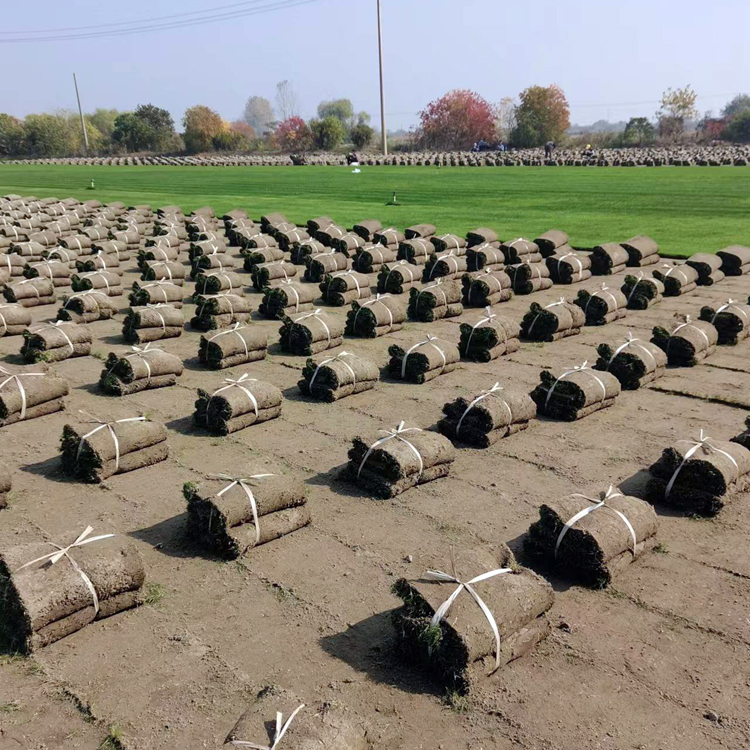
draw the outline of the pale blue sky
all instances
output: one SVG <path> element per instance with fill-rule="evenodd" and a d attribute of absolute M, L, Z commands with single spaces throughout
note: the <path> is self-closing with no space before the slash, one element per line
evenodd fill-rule
<path fill-rule="evenodd" d="M 699 109 L 718 111 L 735 92 L 750 92 L 750 47 L 745 40 L 750 23 L 749 0 L 716 0 L 708 5 L 694 0 L 631 0 L 627 2 L 569 0 L 504 3 L 500 0 L 383 0 L 388 128 L 411 127 L 424 104 L 453 88 L 472 88 L 493 102 L 533 84 L 559 83 L 570 99 L 573 122 L 588 123 L 601 118 L 616 120 L 638 115 L 653 116 L 664 88 L 691 84 L 699 94 Z M 303 117 L 312 116 L 319 100 L 345 96 L 378 119 L 378 93 L 375 0 L 314 0 L 308 4 L 211 24 L 125 36 L 39 43 L 0 44 L 4 73 L 0 78 L 0 110 L 16 115 L 75 107 L 72 72 L 78 73 L 84 108 L 111 107 L 127 110 L 147 101 L 169 109 L 177 122 L 188 105 L 207 104 L 229 120 L 240 117 L 246 98 L 254 93 L 273 99 L 277 81 L 289 78 L 298 93 Z M 131 0 L 127 3 L 90 0 L 61 3 L 57 0 L 4 0 L 0 41 L 14 38 L 3 33 L 120 23 L 229 5 L 239 0 Z M 259 8 L 288 0 L 256 0 Z"/>

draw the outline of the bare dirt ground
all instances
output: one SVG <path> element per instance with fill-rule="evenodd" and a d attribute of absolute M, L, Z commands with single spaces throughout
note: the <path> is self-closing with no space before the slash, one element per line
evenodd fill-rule
<path fill-rule="evenodd" d="M 701 305 L 748 297 L 750 278 L 728 278 L 720 284 L 630 315 L 624 320 L 554 344 L 524 344 L 519 352 L 486 365 L 469 363 L 423 387 L 384 380 L 375 389 L 328 406 L 303 399 L 295 387 L 305 360 L 278 352 L 278 323 L 259 320 L 274 341 L 266 361 L 233 369 L 278 384 L 286 395 L 281 418 L 221 439 L 193 430 L 192 413 L 196 388 L 217 389 L 226 375 L 201 369 L 197 361 L 199 333 L 189 330 L 162 345 L 185 359 L 186 369 L 177 386 L 116 399 L 101 395 L 95 387 L 103 362 L 92 356 L 50 365 L 72 386 L 66 412 L 1 429 L 1 459 L 16 470 L 11 506 L 0 513 L 0 534 L 5 537 L 34 526 L 54 536 L 93 525 L 97 533 L 113 529 L 132 536 L 143 555 L 154 602 L 91 625 L 25 659 L 0 656 L 0 748 L 96 748 L 115 725 L 123 736 L 104 747 L 216 749 L 257 691 L 266 685 L 282 685 L 308 700 L 339 700 L 368 719 L 375 748 L 525 748 L 529 750 L 695 750 L 750 747 L 750 556 L 747 496 L 736 497 L 715 520 L 693 520 L 660 511 L 660 548 L 630 567 L 609 590 L 593 591 L 554 581 L 553 634 L 534 653 L 505 667 L 464 700 L 448 705 L 435 684 L 393 657 L 390 612 L 399 602 L 388 590 L 397 576 L 421 574 L 420 557 L 431 550 L 506 541 L 519 553 L 522 537 L 544 499 L 572 492 L 597 493 L 612 483 L 635 495 L 644 484 L 643 471 L 675 439 L 695 437 L 701 427 L 722 440 L 741 432 L 750 406 L 750 341 L 721 350 L 699 367 L 676 371 L 638 392 L 623 392 L 615 406 L 572 424 L 543 420 L 486 450 L 460 449 L 451 477 L 409 491 L 393 501 L 374 501 L 336 478 L 354 434 L 373 436 L 401 421 L 426 428 L 438 421 L 444 402 L 502 382 L 534 388 L 541 367 L 566 368 L 596 359 L 595 344 L 622 340 L 628 328 L 642 338 L 680 312 L 697 316 Z M 294 473 L 307 481 L 313 525 L 228 563 L 209 558 L 186 542 L 182 483 L 219 472 L 254 473 L 260 470 Z M 168 461 L 91 487 L 66 480 L 58 469 L 59 435 L 78 410 L 113 419 L 145 413 L 170 427 Z M 409 323 L 402 332 L 374 340 L 346 340 L 345 348 L 386 365 L 391 342 L 414 343 L 427 332 L 458 341 L 458 319 L 426 325 Z M 533 300 L 544 303 L 602 282 L 596 278 L 580 285 L 515 299 L 496 308 L 520 318 Z M 92 324 L 97 354 L 123 350 L 120 319 Z M 0 361 L 17 364 L 20 337 L 0 339 Z M 54 317 L 56 306 L 34 309 L 35 322 Z M 478 311 L 467 310 L 460 320 L 475 319 Z M 127 286 L 138 277 L 127 271 Z"/>

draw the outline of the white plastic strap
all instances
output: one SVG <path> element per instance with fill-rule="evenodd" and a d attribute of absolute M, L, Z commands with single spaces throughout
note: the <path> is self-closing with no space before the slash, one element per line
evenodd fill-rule
<path fill-rule="evenodd" d="M 275 750 L 280 741 L 286 732 L 289 726 L 299 711 L 305 707 L 305 704 L 301 704 L 289 717 L 285 723 L 283 723 L 283 717 L 281 712 L 277 712 L 276 717 L 276 723 L 273 741 L 270 746 L 256 744 L 251 742 L 239 740 L 233 740 L 230 744 L 239 747 L 246 747 L 252 750 Z"/>
<path fill-rule="evenodd" d="M 374 450 L 375 450 L 385 443 L 393 439 L 397 439 L 405 444 L 410 448 L 417 458 L 419 462 L 418 478 L 422 474 L 424 466 L 422 456 L 414 445 L 403 437 L 403 434 L 410 432 L 421 432 L 421 428 L 404 428 L 405 421 L 401 421 L 395 429 L 389 430 L 379 430 L 379 432 L 385 432 L 386 436 L 377 440 L 369 448 L 365 454 L 358 468 L 357 477 L 359 477 L 366 462 Z"/>
<path fill-rule="evenodd" d="M 216 494 L 220 497 L 233 488 L 238 485 L 243 489 L 247 496 L 251 509 L 255 530 L 255 547 L 260 543 L 260 533 L 259 518 L 256 500 L 252 491 L 249 485 L 250 481 L 268 477 L 276 475 L 267 473 L 265 474 L 252 475 L 245 478 L 235 478 L 231 475 L 227 474 L 223 474 L 213 475 L 213 478 L 229 480 L 232 483 Z"/>
<path fill-rule="evenodd" d="M 406 366 L 409 355 L 417 349 L 423 346 L 428 345 L 432 346 L 440 355 L 442 359 L 441 371 L 445 368 L 447 361 L 444 352 L 433 342 L 439 339 L 427 333 L 426 339 L 416 344 L 406 351 L 402 360 L 401 377 L 403 379 L 406 373 Z"/>

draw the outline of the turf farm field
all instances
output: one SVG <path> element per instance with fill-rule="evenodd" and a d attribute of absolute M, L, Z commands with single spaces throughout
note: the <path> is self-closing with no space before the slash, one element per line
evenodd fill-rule
<path fill-rule="evenodd" d="M 476 226 L 494 227 L 503 239 L 535 236 L 553 226 L 566 230 L 576 248 L 623 240 L 639 233 L 656 238 L 662 255 L 684 256 L 698 252 L 713 252 L 727 245 L 745 242 L 750 212 L 750 170 L 730 167 L 592 168 L 556 167 L 471 168 L 451 167 L 363 167 L 358 175 L 346 167 L 197 167 L 0 165 L 0 194 L 70 197 L 160 205 L 178 204 L 185 213 L 207 204 L 219 213 L 243 205 L 254 215 L 272 211 L 282 211 L 292 222 L 303 223 L 310 217 L 325 214 L 347 226 L 367 215 L 381 220 L 384 226 L 402 227 L 428 220 L 441 231 L 462 234 Z M 400 206 L 387 206 L 395 189 Z M 92 178 L 96 189 L 86 190 Z"/>

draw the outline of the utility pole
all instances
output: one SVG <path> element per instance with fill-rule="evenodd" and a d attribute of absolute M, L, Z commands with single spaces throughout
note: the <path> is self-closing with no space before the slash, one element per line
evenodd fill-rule
<path fill-rule="evenodd" d="M 89 148 L 88 138 L 83 114 L 81 104 L 77 82 L 76 73 L 73 74 L 76 94 L 82 130 L 85 148 L 85 151 L 88 152 Z"/>
<path fill-rule="evenodd" d="M 385 106 L 383 67 L 382 23 L 381 16 L 381 0 L 377 0 L 378 32 L 379 62 L 380 89 L 381 122 L 382 144 L 383 155 L 388 156 L 388 151 Z"/>

